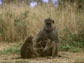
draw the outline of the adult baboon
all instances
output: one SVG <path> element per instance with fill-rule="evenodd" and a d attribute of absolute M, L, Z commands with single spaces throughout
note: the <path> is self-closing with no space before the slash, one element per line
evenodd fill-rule
<path fill-rule="evenodd" d="M 38 54 L 33 50 L 33 46 L 31 45 L 33 45 L 32 41 L 33 37 L 29 36 L 31 37 L 28 37 L 25 41 L 25 42 L 22 47 L 21 50 L 21 57 L 25 59 L 26 58 L 32 58 L 38 56 Z"/>
<path fill-rule="evenodd" d="M 45 19 L 43 28 L 41 30 L 38 34 L 33 40 L 33 44 L 34 50 L 38 48 L 39 47 L 37 47 L 40 41 L 43 40 L 50 39 L 52 44 L 54 45 L 51 47 L 52 52 L 51 53 L 52 58 L 53 57 L 58 56 L 58 44 L 59 40 L 58 42 L 58 36 L 55 25 L 54 20 L 53 20 L 49 18 L 47 19 Z M 45 49 L 46 51 L 46 48 Z"/>

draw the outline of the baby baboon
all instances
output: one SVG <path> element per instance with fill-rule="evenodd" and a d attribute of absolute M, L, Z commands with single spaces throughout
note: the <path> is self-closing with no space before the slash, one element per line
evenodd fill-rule
<path fill-rule="evenodd" d="M 54 20 L 53 20 L 49 18 L 47 19 L 45 19 L 43 28 L 41 30 L 38 34 L 33 40 L 33 46 L 35 50 L 37 47 L 37 46 L 41 40 L 50 39 L 52 44 L 53 44 L 52 49 L 50 51 L 52 50 L 52 54 L 51 52 L 52 57 L 58 56 L 58 36 L 55 25 Z"/>
<path fill-rule="evenodd" d="M 40 52 L 39 53 L 41 57 L 52 56 L 52 42 L 51 44 L 50 40 L 46 39 L 48 40 L 43 40 L 40 42 L 40 46 L 41 50 L 39 50 Z"/>
<path fill-rule="evenodd" d="M 33 48 L 32 44 L 33 46 L 32 41 L 33 37 L 29 36 L 31 37 L 29 37 L 26 39 L 24 44 L 23 45 L 21 49 L 21 57 L 25 59 L 26 58 L 32 58 L 38 56 L 37 52 L 36 54 L 35 51 L 34 52 Z"/>
<path fill-rule="evenodd" d="M 37 52 L 38 52 L 40 57 L 42 57 L 49 56 L 45 54 L 47 50 L 46 51 L 45 46 L 48 46 L 46 44 L 48 40 L 43 40 L 41 41 L 40 41 L 38 45 L 38 49 Z M 45 50 L 44 51 L 44 49 L 45 49 Z"/>
<path fill-rule="evenodd" d="M 44 49 L 45 56 L 49 56 L 56 57 L 54 56 L 53 55 L 55 51 L 55 55 L 58 56 L 57 53 L 58 55 L 58 50 L 56 49 L 57 47 L 56 48 L 57 44 L 56 45 L 55 41 L 53 41 L 49 40 L 49 42 L 48 40 Z M 57 52 L 56 53 L 56 51 L 57 51 Z"/>

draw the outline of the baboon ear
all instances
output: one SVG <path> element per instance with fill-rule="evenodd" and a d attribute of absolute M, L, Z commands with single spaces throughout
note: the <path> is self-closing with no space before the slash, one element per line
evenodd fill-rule
<path fill-rule="evenodd" d="M 52 20 L 52 23 L 54 23 L 54 20 Z"/>

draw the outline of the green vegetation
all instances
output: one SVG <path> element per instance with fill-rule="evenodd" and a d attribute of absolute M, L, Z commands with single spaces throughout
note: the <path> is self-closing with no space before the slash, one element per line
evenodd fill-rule
<path fill-rule="evenodd" d="M 12 47 L 7 48 L 9 49 L 4 50 L 0 50 L 0 54 L 20 54 L 20 50 L 22 45 L 22 43 L 18 44 L 19 45 Z"/>

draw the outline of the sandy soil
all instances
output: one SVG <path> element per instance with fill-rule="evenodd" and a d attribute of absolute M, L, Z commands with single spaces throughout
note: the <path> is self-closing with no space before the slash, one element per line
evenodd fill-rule
<path fill-rule="evenodd" d="M 59 54 L 63 57 L 52 58 L 48 57 L 44 58 L 40 58 L 39 56 L 39 58 L 25 59 L 20 58 L 20 55 L 16 54 L 9 54 L 11 55 L 7 54 L 4 54 L 0 55 L 0 63 L 84 63 L 84 53 L 82 52 L 77 52 L 73 53 L 75 52 L 70 52 L 60 51 Z M 4 44 L 4 46 L 0 46 L 2 48 L 0 50 L 5 49 L 10 46 L 15 46 L 11 44 Z M 6 46 L 5 47 L 5 45 L 6 45 Z M 9 45 L 9 46 L 8 47 L 8 45 Z"/>

